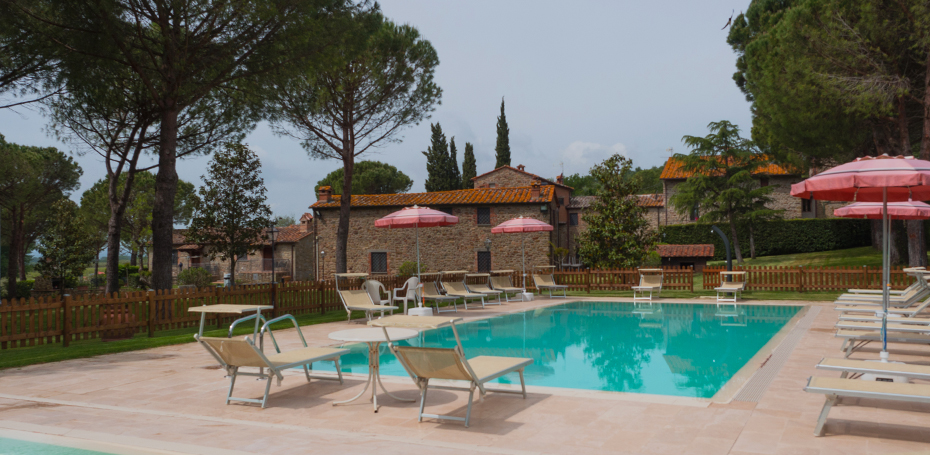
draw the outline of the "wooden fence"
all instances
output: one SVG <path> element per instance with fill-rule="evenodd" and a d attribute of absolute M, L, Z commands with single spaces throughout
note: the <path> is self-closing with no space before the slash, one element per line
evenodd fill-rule
<path fill-rule="evenodd" d="M 747 289 L 754 290 L 789 291 L 801 292 L 812 291 L 844 291 L 851 288 L 870 289 L 880 289 L 882 271 L 881 267 L 763 267 L 748 266 L 732 268 L 735 271 L 747 271 Z M 720 272 L 726 269 L 722 267 L 705 267 L 703 271 L 703 289 L 712 289 L 721 285 Z M 903 289 L 913 283 L 914 278 L 904 273 L 900 266 L 891 269 L 891 283 L 893 289 Z"/>
<path fill-rule="evenodd" d="M 98 295 L 59 296 L 24 299 L 0 300 L 0 349 L 59 343 L 66 347 L 73 341 L 118 338 L 144 333 L 151 337 L 157 332 L 199 326 L 199 314 L 187 312 L 190 307 L 214 304 L 276 304 L 270 318 L 285 314 L 299 315 L 343 310 L 332 281 L 321 282 L 297 282 L 239 286 L 227 288 L 179 289 L 115 294 L 110 296 Z M 640 282 L 637 269 L 593 270 L 555 273 L 556 281 L 576 291 L 607 290 L 629 290 Z M 666 268 L 663 288 L 693 290 L 693 269 Z M 377 275 L 370 278 L 382 282 L 389 291 L 402 286 L 407 278 L 390 275 Z M 232 316 L 208 315 L 207 325 L 218 328 L 231 321 Z M 523 283 L 520 271 L 511 276 L 514 286 L 521 287 Z M 358 288 L 362 280 L 340 284 L 341 289 Z M 528 277 L 526 289 L 535 290 L 532 278 Z M 466 282 L 483 281 L 483 278 L 467 278 Z"/>

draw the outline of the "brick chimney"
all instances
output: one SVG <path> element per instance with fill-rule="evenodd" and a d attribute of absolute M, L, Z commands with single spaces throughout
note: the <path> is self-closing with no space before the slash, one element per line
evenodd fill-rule
<path fill-rule="evenodd" d="M 300 220 L 300 232 L 307 233 L 305 232 L 310 232 L 312 229 L 312 217 L 306 217 L 306 218 Z"/>
<path fill-rule="evenodd" d="M 521 164 L 517 166 L 517 169 L 521 171 L 524 171 L 525 173 L 525 166 Z"/>
<path fill-rule="evenodd" d="M 533 199 L 539 198 L 540 194 L 540 190 L 541 186 L 539 180 L 534 180 L 531 184 L 531 198 L 535 198 Z"/>
<path fill-rule="evenodd" d="M 318 191 L 318 202 L 327 203 L 332 201 L 332 190 L 330 186 L 321 186 Z"/>
<path fill-rule="evenodd" d="M 563 184 L 563 174 L 560 174 L 556 179 L 556 183 L 561 184 Z"/>

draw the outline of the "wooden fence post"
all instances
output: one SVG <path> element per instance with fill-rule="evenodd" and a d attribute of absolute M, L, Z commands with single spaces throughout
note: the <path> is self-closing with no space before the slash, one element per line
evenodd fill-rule
<path fill-rule="evenodd" d="M 147 291 L 148 313 L 148 337 L 153 337 L 155 328 L 155 319 L 157 311 L 156 308 L 156 302 L 153 296 L 153 291 Z"/>
<path fill-rule="evenodd" d="M 587 268 L 585 272 L 585 280 L 587 293 L 590 294 L 591 292 L 591 279 L 592 281 L 591 274 L 591 269 Z"/>
<path fill-rule="evenodd" d="M 70 343 L 71 333 L 71 321 L 70 310 L 69 306 L 71 299 L 70 295 L 64 297 L 61 301 L 63 312 L 63 347 L 69 347 Z"/>
<path fill-rule="evenodd" d="M 804 271 L 803 266 L 798 266 L 799 271 L 798 276 L 798 292 L 803 294 L 804 290 Z"/>

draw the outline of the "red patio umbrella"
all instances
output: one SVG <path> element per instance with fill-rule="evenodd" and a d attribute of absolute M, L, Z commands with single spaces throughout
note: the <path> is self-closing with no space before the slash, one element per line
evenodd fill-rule
<path fill-rule="evenodd" d="M 930 205 L 923 202 L 913 201 L 906 202 L 895 202 L 887 204 L 888 215 L 890 219 L 899 220 L 923 220 L 930 219 Z M 883 204 L 875 202 L 857 202 L 834 210 L 834 215 L 839 217 L 850 218 L 873 219 L 883 219 Z"/>
<path fill-rule="evenodd" d="M 491 229 L 492 234 L 507 233 L 525 233 L 530 232 L 553 231 L 553 226 L 549 224 L 533 218 L 525 218 L 521 216 L 520 217 L 504 222 Z M 523 291 L 526 292 L 525 285 L 526 278 L 525 269 L 525 236 L 521 236 L 522 261 L 523 273 Z"/>
<path fill-rule="evenodd" d="M 889 260 L 890 253 L 888 202 L 906 202 L 912 200 L 930 200 L 930 161 L 918 160 L 911 156 L 894 156 L 883 155 L 876 157 L 861 157 L 851 162 L 830 169 L 791 186 L 791 194 L 796 197 L 821 200 L 842 201 L 882 202 L 883 236 L 883 277 L 882 288 L 883 300 L 882 333 L 883 348 L 880 356 L 883 361 L 887 360 L 887 313 L 889 298 L 890 265 Z"/>
<path fill-rule="evenodd" d="M 414 205 L 388 215 L 375 221 L 375 226 L 394 229 L 399 228 L 415 228 L 416 236 L 417 266 L 417 278 L 420 279 L 420 263 L 418 229 L 420 227 L 433 227 L 453 225 L 458 223 L 458 218 L 447 213 L 425 207 L 421 207 Z"/>

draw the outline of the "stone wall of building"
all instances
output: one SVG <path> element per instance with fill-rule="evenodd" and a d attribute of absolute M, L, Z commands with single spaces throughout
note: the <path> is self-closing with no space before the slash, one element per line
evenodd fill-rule
<path fill-rule="evenodd" d="M 476 178 L 474 188 L 479 188 L 484 186 L 493 187 L 519 187 L 530 186 L 535 177 L 525 173 L 519 172 L 514 169 L 503 168 Z"/>
<path fill-rule="evenodd" d="M 293 260 L 294 274 L 293 279 L 297 281 L 315 280 L 316 276 L 316 254 L 314 246 L 314 235 L 305 237 L 293 245 L 294 256 Z"/>
<path fill-rule="evenodd" d="M 521 266 L 521 239 L 525 239 L 527 266 L 549 264 L 549 242 L 555 236 L 547 232 L 520 234 L 491 234 L 491 228 L 499 223 L 519 216 L 530 217 L 549 222 L 549 215 L 540 212 L 538 204 L 491 206 L 491 223 L 487 225 L 476 225 L 476 206 L 458 206 L 452 208 L 452 214 L 459 217 L 459 223 L 453 226 L 419 229 L 420 257 L 427 271 L 458 270 L 477 271 L 477 251 L 485 251 L 485 240 L 490 238 L 492 269 L 510 269 L 519 270 Z M 397 273 L 402 263 L 406 261 L 416 261 L 416 238 L 414 229 L 391 229 L 377 228 L 373 225 L 376 220 L 396 211 L 396 207 L 357 207 L 352 209 L 347 256 L 347 267 L 349 272 L 370 273 L 370 252 L 387 252 L 388 273 Z M 325 253 L 321 262 L 321 274 L 326 278 L 330 278 L 335 270 L 336 232 L 338 221 L 338 209 L 319 209 L 321 215 L 314 218 L 319 239 L 318 249 Z"/>
<path fill-rule="evenodd" d="M 800 177 L 792 176 L 772 176 L 767 179 L 769 185 L 775 187 L 771 195 L 773 201 L 769 208 L 783 210 L 782 215 L 784 219 L 794 219 L 808 216 L 808 214 L 802 214 L 802 201 L 798 198 L 791 196 L 790 191 L 791 185 L 800 181 Z M 687 215 L 679 214 L 670 202 L 677 192 L 677 187 L 686 181 L 666 179 L 663 183 L 666 204 L 662 216 L 662 225 L 669 225 L 690 223 L 694 221 Z M 816 217 L 826 217 L 819 210 Z M 814 217 L 813 211 L 809 216 Z M 832 208 L 829 213 L 832 217 Z"/>

